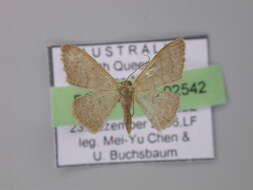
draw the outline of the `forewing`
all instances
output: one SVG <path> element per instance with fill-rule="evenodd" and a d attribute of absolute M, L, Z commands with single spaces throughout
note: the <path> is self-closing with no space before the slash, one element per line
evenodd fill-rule
<path fill-rule="evenodd" d="M 104 123 L 107 117 L 109 116 L 119 99 L 119 95 L 117 91 L 113 92 L 108 92 L 100 93 L 96 92 L 82 96 L 81 96 L 74 100 L 72 107 L 73 109 L 73 114 L 77 121 L 89 130 L 90 132 L 95 133 L 102 129 Z"/>
<path fill-rule="evenodd" d="M 136 91 L 144 91 L 157 88 L 177 81 L 181 79 L 184 66 L 185 43 L 184 43 L 183 39 L 177 39 L 168 44 L 160 50 L 137 78 L 134 83 L 133 85 L 134 85 Z"/>
<path fill-rule="evenodd" d="M 64 69 L 66 73 L 67 77 L 67 82 L 72 85 L 82 88 L 93 90 L 109 90 L 116 89 L 117 87 L 117 83 L 113 77 L 87 53 L 83 50 L 73 45 L 63 45 L 62 47 L 61 45 L 62 57 L 62 61 L 64 65 Z"/>
<path fill-rule="evenodd" d="M 147 91 L 143 93 L 136 93 L 135 96 L 135 100 L 140 106 L 142 110 L 150 121 L 153 127 L 159 130 L 167 127 L 174 121 L 176 114 L 176 112 L 179 106 L 179 96 L 175 94 L 168 92 L 163 91 L 151 90 L 152 91 Z"/>

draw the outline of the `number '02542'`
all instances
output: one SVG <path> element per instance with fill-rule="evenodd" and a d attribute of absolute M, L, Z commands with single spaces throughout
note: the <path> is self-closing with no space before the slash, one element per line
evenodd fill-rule
<path fill-rule="evenodd" d="M 163 90 L 165 91 L 169 91 L 176 94 L 180 95 L 197 94 L 202 94 L 207 93 L 206 86 L 207 86 L 205 81 L 201 81 L 190 83 L 186 83 L 174 84 L 169 86 L 165 86 Z"/>

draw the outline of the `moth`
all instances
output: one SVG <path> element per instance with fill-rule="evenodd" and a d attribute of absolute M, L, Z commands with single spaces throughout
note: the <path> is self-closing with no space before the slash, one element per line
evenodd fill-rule
<path fill-rule="evenodd" d="M 179 104 L 180 99 L 178 95 L 168 92 L 155 90 L 159 87 L 174 83 L 181 79 L 184 66 L 185 45 L 184 40 L 179 38 L 164 46 L 149 62 L 133 82 L 126 80 L 122 82 L 118 82 L 93 58 L 85 51 L 73 45 L 66 44 L 61 46 L 62 57 L 61 57 L 67 77 L 66 79 L 69 84 L 74 86 L 92 91 L 92 93 L 77 98 L 73 101 L 72 108 L 73 116 L 79 123 L 88 129 L 91 133 L 95 133 L 101 130 L 106 119 L 110 114 L 117 103 L 120 102 L 124 113 L 124 123 L 129 135 L 131 133 L 132 117 L 131 110 L 135 101 L 138 104 L 151 123 L 153 127 L 159 130 L 166 128 L 174 121 Z"/>

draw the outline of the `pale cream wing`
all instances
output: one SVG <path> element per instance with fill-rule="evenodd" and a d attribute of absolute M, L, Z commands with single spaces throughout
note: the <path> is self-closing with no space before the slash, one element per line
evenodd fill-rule
<path fill-rule="evenodd" d="M 110 114 L 115 106 L 119 100 L 119 95 L 117 91 L 113 91 L 111 92 L 96 92 L 82 96 L 81 96 L 74 100 L 72 107 L 73 109 L 73 114 L 76 119 L 85 127 L 90 131 L 90 132 L 95 133 L 102 129 L 104 123 L 106 119 Z"/>
<path fill-rule="evenodd" d="M 134 82 L 133 85 L 135 89 L 135 91 L 144 91 L 154 89 L 177 81 L 181 79 L 184 66 L 184 62 L 185 58 L 184 59 L 185 51 L 185 44 L 183 40 L 184 39 L 176 39 L 161 49 L 144 69 Z"/>
<path fill-rule="evenodd" d="M 179 106 L 179 96 L 175 94 L 168 92 L 163 91 L 151 90 L 152 91 L 148 91 L 140 93 L 135 93 L 135 101 L 138 103 L 142 110 L 150 121 L 153 127 L 157 129 L 158 130 L 163 129 L 167 127 L 174 121 L 176 114 L 176 112 Z"/>
<path fill-rule="evenodd" d="M 117 83 L 113 77 L 87 53 L 83 50 L 73 45 L 63 45 L 62 47 L 61 45 L 62 57 L 62 61 L 64 65 L 64 69 L 66 73 L 67 77 L 67 82 L 72 85 L 82 88 L 93 90 L 112 90 L 117 89 Z"/>

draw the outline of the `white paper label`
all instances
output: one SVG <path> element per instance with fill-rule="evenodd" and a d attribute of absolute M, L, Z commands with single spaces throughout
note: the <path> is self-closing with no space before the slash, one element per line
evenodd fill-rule
<path fill-rule="evenodd" d="M 130 137 L 126 132 L 122 120 L 113 120 L 107 121 L 102 131 L 94 135 L 81 126 L 61 126 L 56 128 L 57 166 L 64 166 L 84 164 L 95 164 L 108 163 L 131 162 L 158 161 L 178 160 L 214 159 L 213 134 L 211 112 L 211 108 L 204 108 L 206 109 L 192 110 L 177 113 L 177 119 L 171 127 L 159 132 L 152 128 L 149 122 L 145 116 L 133 118 L 133 129 Z M 80 46 L 93 56 L 111 75 L 117 79 L 124 79 L 140 65 L 146 62 L 148 58 L 142 54 L 148 55 L 151 57 L 170 40 L 164 40 L 162 41 L 136 42 L 126 43 Z M 185 70 L 203 67 L 208 65 L 208 42 L 206 38 L 194 38 L 190 39 L 186 39 L 186 57 Z M 51 47 L 51 69 L 53 80 L 53 85 L 57 87 L 70 85 L 66 81 L 66 77 L 63 66 L 60 62 L 60 51 L 59 47 Z"/>

